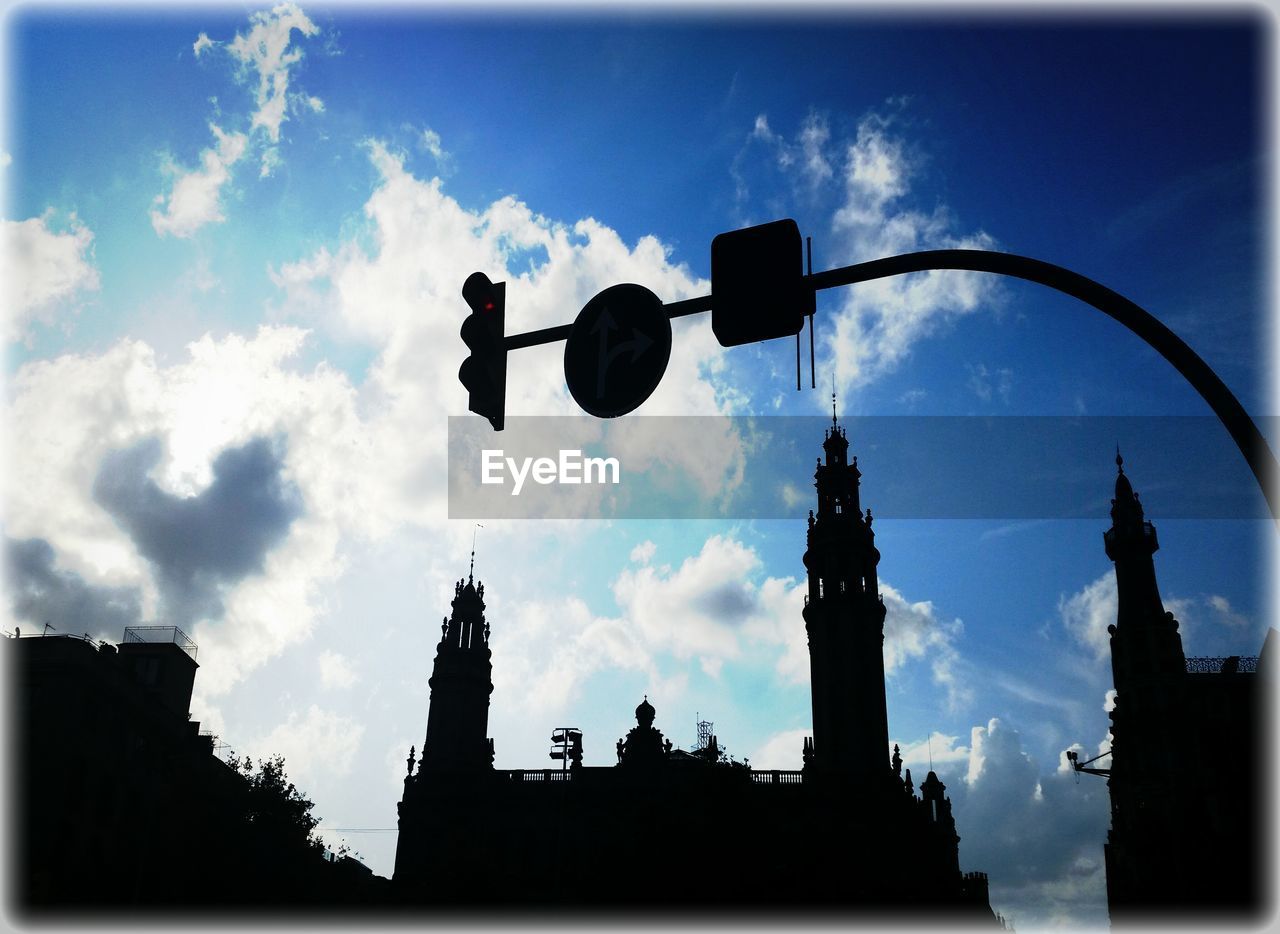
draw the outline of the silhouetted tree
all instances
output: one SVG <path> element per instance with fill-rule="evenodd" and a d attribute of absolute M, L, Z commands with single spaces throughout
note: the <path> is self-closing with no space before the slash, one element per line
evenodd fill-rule
<path fill-rule="evenodd" d="M 246 757 L 242 760 L 233 754 L 227 758 L 227 764 L 243 776 L 248 790 L 245 816 L 253 836 L 269 840 L 278 845 L 323 855 L 324 843 L 313 831 L 320 820 L 311 813 L 314 803 L 304 795 L 288 779 L 283 756 L 278 754 L 273 757 L 260 760 L 255 771 L 251 758 Z"/>

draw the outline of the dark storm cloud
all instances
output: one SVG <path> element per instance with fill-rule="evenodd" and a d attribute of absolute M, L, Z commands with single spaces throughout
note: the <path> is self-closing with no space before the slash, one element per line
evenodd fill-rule
<path fill-rule="evenodd" d="M 298 491 L 281 477 L 283 453 L 271 440 L 260 438 L 223 452 L 213 463 L 214 482 L 196 497 L 180 497 L 164 492 L 146 475 L 161 457 L 161 443 L 154 438 L 105 457 L 94 484 L 94 497 L 131 536 L 139 552 L 153 564 L 169 615 L 190 620 L 221 614 L 221 590 L 262 569 L 265 555 L 282 540 L 301 509 Z"/>
<path fill-rule="evenodd" d="M 748 615 L 757 609 L 757 599 L 742 582 L 726 582 L 696 596 L 693 603 L 695 609 L 718 621 L 731 625 L 738 624 Z"/>
<path fill-rule="evenodd" d="M 44 539 L 5 540 L 6 575 L 12 611 L 15 617 L 33 623 L 39 632 L 48 621 L 56 632 L 72 634 L 87 633 L 94 637 L 120 638 L 124 628 L 139 622 L 140 596 L 137 588 L 89 586 L 77 573 L 56 569 L 54 549 Z"/>

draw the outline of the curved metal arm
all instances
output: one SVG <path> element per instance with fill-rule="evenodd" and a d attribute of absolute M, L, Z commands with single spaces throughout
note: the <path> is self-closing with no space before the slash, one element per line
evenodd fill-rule
<path fill-rule="evenodd" d="M 1228 431 L 1248 463 L 1266 499 L 1274 521 L 1280 521 L 1280 497 L 1272 488 L 1278 462 L 1256 424 L 1218 376 L 1186 343 L 1147 311 L 1114 291 L 1082 275 L 1053 264 L 1013 254 L 989 251 L 954 249 L 915 252 L 821 272 L 805 277 L 816 290 L 918 271 L 948 269 L 995 273 L 1039 283 L 1086 302 L 1130 329 L 1168 360 L 1204 399 Z"/>

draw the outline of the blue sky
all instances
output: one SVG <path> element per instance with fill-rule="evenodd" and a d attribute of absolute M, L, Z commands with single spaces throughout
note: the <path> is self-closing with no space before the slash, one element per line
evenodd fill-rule
<path fill-rule="evenodd" d="M 474 523 L 449 519 L 445 493 L 447 416 L 464 414 L 461 281 L 476 268 L 508 281 L 507 332 L 566 323 L 601 288 L 634 280 L 670 301 L 708 293 L 712 236 L 743 225 L 792 216 L 813 240 L 815 269 L 932 247 L 1000 248 L 1090 275 L 1152 311 L 1203 356 L 1254 415 L 1272 414 L 1268 248 L 1270 14 L 1139 11 L 1126 18 L 921 11 L 903 20 L 842 10 L 690 13 L 349 8 L 285 4 L 270 8 L 11 8 L 5 24 L 6 520 L 11 594 L 4 629 L 50 618 L 113 640 L 128 621 L 179 625 L 201 645 L 194 715 L 242 754 L 281 753 L 329 828 L 392 828 L 408 745 L 422 743 L 436 627 L 467 559 Z M 1115 595 L 1098 519 L 983 520 L 882 519 L 876 524 L 886 602 L 889 730 L 917 770 L 932 757 L 955 802 L 963 867 L 991 873 L 993 905 L 1024 929 L 1104 922 L 1105 788 L 1060 770 L 1062 750 L 1106 748 L 1106 633 Z M 797 767 L 810 716 L 800 593 L 804 504 L 789 520 L 488 521 L 479 533 L 477 572 L 487 583 L 497 682 L 490 719 L 500 767 L 542 767 L 551 727 L 582 726 L 588 764 L 606 764 L 645 692 L 672 741 L 688 747 L 701 713 L 733 755 L 767 767 Z M 705 315 L 675 321 L 672 363 L 642 415 L 819 415 L 828 410 L 832 376 L 848 415 L 1204 416 L 1209 410 L 1164 361 L 1112 320 L 1038 287 L 966 274 L 930 274 L 823 292 L 817 302 L 817 391 L 795 392 L 791 343 L 720 349 Z M 1144 435 L 1114 439 L 1160 533 L 1159 578 L 1190 655 L 1256 654 L 1265 632 L 1272 531 L 1262 521 L 1162 519 L 1160 491 L 1143 485 Z M 511 354 L 506 410 L 513 415 L 573 415 L 556 345 Z M 395 835 L 330 832 L 387 876 Z M 1070 471 L 1096 473 L 1100 501 L 1114 474 L 1110 442 Z M 732 442 L 722 464 L 685 465 L 710 491 L 731 480 Z M 260 506 L 228 524 L 212 518 L 246 497 Z"/>

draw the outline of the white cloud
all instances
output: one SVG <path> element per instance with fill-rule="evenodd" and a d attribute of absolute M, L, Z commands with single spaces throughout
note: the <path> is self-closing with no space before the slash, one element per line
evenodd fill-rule
<path fill-rule="evenodd" d="M 360 679 L 352 667 L 350 662 L 345 656 L 331 650 L 324 650 L 317 659 L 321 683 L 324 687 L 348 688 Z"/>
<path fill-rule="evenodd" d="M 829 123 L 821 114 L 809 113 L 792 140 L 774 131 L 766 115 L 758 114 L 745 144 L 730 166 L 740 210 L 750 203 L 749 174 L 760 170 L 752 152 L 762 149 L 770 156 L 770 170 L 785 183 L 781 197 L 798 200 L 802 211 L 834 201 L 829 237 L 822 247 L 834 267 L 921 250 L 951 248 L 992 249 L 996 242 L 984 232 L 962 233 L 945 205 L 937 203 L 927 212 L 912 205 L 913 186 L 926 160 L 910 146 L 899 127 L 907 121 L 905 99 L 896 99 L 859 120 L 853 139 L 834 140 Z M 821 339 L 828 369 L 833 359 L 841 396 L 896 368 L 918 341 L 954 319 L 993 303 L 998 293 L 994 278 L 971 272 L 940 270 L 868 281 L 839 291 L 836 309 Z M 786 210 L 775 196 L 767 202 L 770 213 L 777 217 Z M 776 193 L 776 181 L 768 181 L 769 190 Z"/>
<path fill-rule="evenodd" d="M 446 166 L 450 158 L 450 154 L 443 149 L 440 134 L 428 127 L 424 127 L 421 132 L 419 139 L 420 146 L 428 152 L 436 161 L 438 165 L 442 167 Z"/>
<path fill-rule="evenodd" d="M 728 536 L 714 535 L 677 567 L 652 564 L 655 551 L 649 542 L 634 548 L 631 555 L 632 566 L 624 568 L 611 584 L 620 619 L 594 619 L 584 605 L 535 606 L 516 610 L 543 630 L 554 620 L 573 620 L 568 631 L 587 634 L 587 640 L 607 637 L 618 650 L 589 655 L 569 649 L 574 663 L 583 667 L 577 677 L 564 665 L 561 650 L 548 663 L 558 685 L 570 684 L 609 662 L 636 669 L 653 670 L 658 658 L 667 654 L 679 660 L 694 660 L 710 677 L 717 677 L 724 663 L 742 658 L 749 649 L 760 648 L 776 654 L 775 670 L 787 683 L 808 684 L 809 654 L 802 614 L 806 582 L 769 576 L 757 584 L 753 579 L 762 567 L 755 550 Z M 888 676 L 912 660 L 927 659 L 934 682 L 945 688 L 951 709 L 958 709 L 970 702 L 970 690 L 956 671 L 961 661 L 955 643 L 963 628 L 959 620 L 939 621 L 930 602 L 908 602 L 894 587 L 880 582 L 885 605 L 885 666 Z M 537 659 L 524 647 L 512 650 L 531 671 L 539 669 Z"/>
<path fill-rule="evenodd" d="M 982 362 L 975 364 L 967 364 L 966 369 L 969 375 L 968 387 L 981 401 L 990 402 L 995 395 L 1006 404 L 1010 401 L 1013 382 L 1013 371 L 1008 368 L 990 369 Z"/>
<path fill-rule="evenodd" d="M 801 615 L 803 588 L 788 579 L 769 578 L 758 586 L 748 578 L 761 566 L 756 552 L 733 539 L 715 535 L 676 568 L 651 563 L 657 549 L 648 541 L 633 548 L 630 566 L 623 568 L 611 584 L 619 615 L 606 617 L 596 615 L 577 597 L 495 604 L 495 617 L 504 619 L 500 639 L 493 644 L 495 688 L 522 710 L 563 711 L 589 677 L 602 670 L 643 672 L 657 697 L 673 698 L 683 688 L 684 670 L 664 680 L 662 670 L 669 658 L 697 663 L 708 676 L 717 678 L 724 663 L 741 657 L 751 646 L 783 651 L 778 670 L 795 681 L 807 677 L 808 663 Z"/>
<path fill-rule="evenodd" d="M 202 150 L 199 168 L 185 171 L 169 166 L 174 179 L 167 198 L 162 193 L 154 199 L 158 207 L 150 212 L 152 226 L 160 236 L 170 235 L 181 238 L 191 237 L 200 227 L 225 220 L 222 210 L 222 189 L 230 179 L 230 169 L 245 153 L 248 141 L 245 134 L 225 131 L 211 123 L 210 128 L 217 141 L 217 147 Z"/>
<path fill-rule="evenodd" d="M 764 742 L 749 758 L 751 766 L 756 769 L 769 769 L 792 770 L 799 768 L 802 762 L 803 744 L 804 739 L 812 734 L 810 726 L 777 733 Z"/>
<path fill-rule="evenodd" d="M 1234 611 L 1228 599 L 1220 595 L 1210 595 L 1204 600 L 1213 613 L 1215 622 L 1232 629 L 1237 629 L 1247 627 L 1250 621 L 1245 616 Z"/>
<path fill-rule="evenodd" d="M 947 786 L 960 838 L 961 869 L 987 871 L 991 884 L 991 905 L 1024 930 L 1060 925 L 1064 922 L 1105 924 L 1105 872 L 1102 861 L 1102 848 L 1109 819 L 1109 803 L 1105 782 L 1089 776 L 1077 777 L 1062 753 L 1053 773 L 1044 773 L 1024 748 L 1020 734 L 997 717 L 972 728 L 965 744 L 961 737 L 937 732 L 918 740 L 897 739 L 905 770 L 910 769 L 916 793 L 931 768 Z M 803 738 L 812 734 L 808 726 L 779 732 L 765 740 L 750 759 L 755 768 L 798 768 Z M 1078 743 L 1072 749 L 1084 753 Z"/>
<path fill-rule="evenodd" d="M 613 594 L 627 620 L 648 645 L 670 651 L 677 657 L 722 660 L 739 655 L 739 632 L 748 616 L 757 610 L 757 592 L 747 578 L 761 565 L 755 551 L 734 540 L 715 535 L 706 540 L 699 554 L 686 559 L 679 568 L 645 566 L 625 569 L 613 583 Z"/>
<path fill-rule="evenodd" d="M 771 129 L 766 114 L 757 115 L 750 138 L 762 141 L 771 148 L 778 168 L 788 172 L 794 168 L 807 187 L 812 190 L 831 180 L 834 174 L 826 149 L 831 135 L 828 120 L 816 113 L 811 113 L 803 120 L 795 142 L 791 143 Z M 745 187 L 740 187 L 738 194 L 740 202 L 748 196 Z"/>
<path fill-rule="evenodd" d="M 134 543 L 94 498 L 94 483 L 105 455 L 152 437 L 163 439 L 163 456 L 150 475 L 162 491 L 173 496 L 196 496 L 213 481 L 212 463 L 220 452 L 258 437 L 284 437 L 284 478 L 299 489 L 306 512 L 290 525 L 288 538 L 268 555 L 261 574 L 249 576 L 223 595 L 224 618 L 199 620 L 192 633 L 201 646 L 200 693 L 216 696 L 288 644 L 304 637 L 321 608 L 316 587 L 338 573 L 338 529 L 359 515 L 363 473 L 354 392 L 344 377 L 323 365 L 308 373 L 290 372 L 286 362 L 301 349 L 305 333 L 293 328 L 262 328 L 254 338 L 203 339 L 189 346 L 189 359 L 164 367 L 146 344 L 125 340 L 98 357 L 70 355 L 23 365 L 10 383 L 14 395 L 6 419 L 10 455 L 4 477 L 7 533 L 14 538 L 43 537 L 53 546 L 62 565 L 94 584 L 131 585 L 141 588 L 146 616 L 157 612 L 157 588 Z"/>
<path fill-rule="evenodd" d="M 1245 655 L 1257 650 L 1249 643 L 1251 620 L 1234 609 L 1228 599 L 1220 595 L 1211 594 L 1197 597 L 1166 596 L 1161 601 L 1166 612 L 1173 614 L 1186 656 L 1220 656 L 1234 654 Z M 1106 628 L 1117 623 L 1118 595 L 1114 571 L 1109 570 L 1077 593 L 1059 598 L 1058 608 L 1063 627 L 1079 643 L 1090 651 L 1096 664 L 1108 662 L 1111 656 L 1110 636 Z"/>
<path fill-rule="evenodd" d="M 239 65 L 239 79 L 255 82 L 255 112 L 251 115 L 248 133 L 225 131 L 211 123 L 218 146 L 203 150 L 198 168 L 185 170 L 168 163 L 165 170 L 174 177 L 170 192 L 156 196 L 150 218 L 158 235 L 188 238 L 206 224 L 224 221 L 221 193 L 231 178 L 231 169 L 246 153 L 252 143 L 265 137 L 259 161 L 259 178 L 269 178 L 283 162 L 278 145 L 288 106 L 323 113 L 324 103 L 319 97 L 289 92 L 291 72 L 302 58 L 302 50 L 290 44 L 295 30 L 305 37 L 316 35 L 320 30 L 295 4 L 288 2 L 250 15 L 251 29 L 225 45 L 201 31 L 192 47 L 196 58 L 224 46 Z"/>
<path fill-rule="evenodd" d="M 863 118 L 857 129 L 856 140 L 847 147 L 845 173 L 846 200 L 833 218 L 836 229 L 851 229 L 881 223 L 887 218 L 889 205 L 908 191 L 908 180 L 913 167 L 908 156 L 905 140 L 888 132 L 893 118 L 873 113 Z M 919 231 L 920 219 L 904 223 L 900 215 L 894 237 L 908 246 Z"/>
<path fill-rule="evenodd" d="M 1060 598 L 1058 608 L 1064 627 L 1080 643 L 1092 652 L 1096 661 L 1101 661 L 1110 657 L 1110 636 L 1106 628 L 1116 622 L 1118 608 L 1118 598 L 1114 572 L 1109 570 L 1079 592 L 1067 598 Z"/>
<path fill-rule="evenodd" d="M 524 711 L 531 720 L 541 714 L 565 711 L 588 677 L 603 669 L 643 671 L 651 674 L 651 681 L 657 681 L 657 672 L 647 648 L 641 644 L 633 627 L 622 620 L 595 617 L 580 598 L 570 597 L 547 601 L 527 600 L 511 606 L 495 603 L 495 617 L 503 616 L 502 637 L 492 642 L 495 692 L 500 693 L 506 705 Z"/>
<path fill-rule="evenodd" d="M 823 150 L 830 138 L 830 129 L 825 119 L 815 114 L 810 114 L 803 122 L 799 136 L 800 146 L 804 171 L 811 185 L 817 186 L 833 178 L 833 170 Z"/>
<path fill-rule="evenodd" d="M 278 147 L 272 146 L 264 149 L 260 160 L 260 165 L 259 178 L 266 178 L 272 175 L 276 169 L 280 167 L 283 163 Z"/>
<path fill-rule="evenodd" d="M 807 491 L 803 491 L 793 483 L 788 481 L 780 485 L 779 494 L 785 506 L 790 510 L 794 509 L 810 499 L 810 495 Z"/>
<path fill-rule="evenodd" d="M 291 71 L 303 57 L 302 49 L 291 46 L 292 32 L 296 30 L 304 37 L 316 35 L 320 30 L 294 3 L 279 3 L 269 11 L 258 11 L 250 15 L 251 28 L 247 34 L 238 34 L 227 46 L 247 74 L 251 69 L 257 79 L 255 98 L 257 108 L 252 118 L 252 128 L 263 128 L 272 143 L 280 140 L 280 126 L 285 119 Z"/>
<path fill-rule="evenodd" d="M 653 690 L 653 699 L 674 697 L 683 684 L 683 675 L 663 680 L 659 663 L 660 656 L 673 655 L 679 659 L 695 658 L 713 678 L 724 660 L 739 655 L 741 633 L 750 628 L 752 614 L 760 612 L 763 600 L 744 576 L 759 563 L 754 552 L 735 541 L 713 536 L 698 555 L 688 558 L 677 570 L 649 565 L 656 549 L 649 541 L 632 550 L 633 566 L 624 568 L 611 585 L 620 611 L 617 617 L 596 616 L 579 597 L 495 603 L 495 618 L 503 618 L 501 637 L 493 642 L 495 690 L 522 710 L 542 712 L 564 711 L 587 679 L 600 670 L 644 672 Z"/>
<path fill-rule="evenodd" d="M 656 551 L 656 544 L 651 541 L 647 540 L 644 542 L 636 545 L 630 554 L 630 560 L 635 563 L 642 564 L 648 564 L 652 559 Z"/>
<path fill-rule="evenodd" d="M 625 569 L 613 583 L 613 592 L 627 625 L 637 627 L 642 644 L 654 652 L 670 652 L 677 658 L 695 658 L 713 677 L 722 663 L 740 658 L 748 646 L 778 646 L 776 671 L 787 683 L 808 684 L 810 674 L 808 643 L 801 617 L 807 581 L 769 576 L 757 585 L 751 579 L 762 567 L 757 552 L 734 539 L 716 535 L 707 539 L 698 555 L 690 556 L 675 570 L 669 565 L 653 566 L 646 560 L 641 567 Z M 886 675 L 891 675 L 910 661 L 927 658 L 934 681 L 946 689 L 949 707 L 956 710 L 968 704 L 972 694 L 957 671 L 961 661 L 954 643 L 964 629 L 959 620 L 945 622 L 937 618 L 930 601 L 910 602 L 888 583 L 879 582 L 886 609 L 884 653 Z"/>
<path fill-rule="evenodd" d="M 955 740 L 935 734 L 934 767 L 948 787 L 957 824 L 962 868 L 987 871 L 991 880 L 991 905 L 1024 930 L 1059 924 L 1067 918 L 1074 923 L 1105 924 L 1105 872 L 1101 853 L 1109 820 L 1109 801 L 1105 782 L 1092 776 L 1077 776 L 1072 769 L 1061 769 L 1062 756 L 1052 772 L 1044 773 L 1024 748 L 1019 732 L 996 717 L 972 729 L 967 757 L 962 755 L 963 747 L 953 746 L 940 758 L 937 739 Z"/>
<path fill-rule="evenodd" d="M 904 767 L 912 770 L 913 781 L 917 788 L 931 767 L 936 771 L 950 765 L 963 763 L 967 766 L 971 753 L 970 747 L 959 744 L 959 736 L 950 736 L 936 731 L 924 739 L 914 742 L 909 742 L 902 740 L 891 740 L 890 745 L 899 744 L 899 753 L 903 761 Z"/>
<path fill-rule="evenodd" d="M 369 440 L 382 454 L 379 469 L 394 510 L 371 512 L 371 519 L 420 521 L 444 516 L 443 484 L 425 478 L 445 476 L 446 422 L 442 415 L 466 413 L 466 395 L 455 375 L 467 352 L 458 332 L 465 307 L 457 291 L 469 270 L 483 270 L 495 281 L 507 281 L 507 333 L 566 323 L 598 290 L 621 281 L 644 282 L 667 301 L 703 294 L 707 285 L 669 261 L 667 248 L 650 236 L 628 247 L 613 230 L 590 218 L 566 225 L 543 217 L 513 197 L 503 198 L 481 211 L 468 211 L 443 192 L 441 180 L 421 181 L 405 169 L 402 157 L 376 141 L 368 143 L 368 153 L 381 177 L 365 208 L 370 234 L 279 268 L 273 274 L 286 293 L 281 311 L 379 349 L 361 394 L 378 404 L 380 417 Z M 708 327 L 677 336 L 666 378 L 640 412 L 720 414 L 712 362 L 721 351 Z M 580 411 L 565 391 L 560 347 L 526 349 L 508 356 L 506 414 L 574 414 Z M 727 443 L 722 464 L 690 463 L 689 468 L 706 486 L 717 488 L 740 453 Z M 642 421 L 625 440 L 637 458 L 689 456 L 681 449 L 665 455 L 642 443 Z M 531 266 L 528 256 L 541 247 L 546 261 Z"/>
<path fill-rule="evenodd" d="M 306 638 L 326 608 L 322 590 L 342 573 L 341 548 L 346 539 L 381 540 L 403 528 L 433 528 L 445 543 L 457 537 L 446 522 L 445 412 L 464 413 L 467 399 L 454 374 L 466 351 L 459 337 L 459 270 L 482 268 L 508 283 L 510 331 L 560 323 L 600 287 L 626 280 L 649 282 L 669 300 L 701 294 L 707 286 L 668 261 L 667 249 L 650 236 L 629 247 L 609 227 L 590 219 L 566 226 L 536 215 L 514 198 L 503 199 L 481 212 L 466 212 L 434 182 L 419 181 L 380 144 L 368 149 L 382 176 L 366 205 L 372 235 L 322 252 L 275 273 L 288 313 L 340 323 L 377 351 L 361 386 L 325 364 L 303 372 L 295 364 L 308 332 L 294 327 L 263 327 L 253 337 L 204 338 L 189 345 L 187 359 L 164 364 L 143 341 L 122 341 L 101 354 L 72 355 L 24 364 L 13 378 L 7 419 L 9 467 L 5 474 L 7 531 L 14 537 L 44 537 L 55 550 L 60 567 L 82 575 L 89 584 L 138 587 L 147 619 L 160 609 L 153 572 L 129 538 L 92 496 L 97 471 L 107 453 L 155 437 L 164 451 L 151 477 L 170 496 L 197 496 L 212 480 L 212 463 L 223 450 L 262 436 L 281 440 L 285 480 L 297 488 L 304 509 L 259 572 L 220 593 L 223 615 L 192 622 L 203 665 L 197 689 L 206 704 L 286 647 Z M 719 412 L 706 359 L 720 351 L 708 328 L 672 356 L 688 378 L 672 380 L 648 404 L 658 411 Z M 512 354 L 508 411 L 575 412 L 564 391 L 558 355 Z M 216 185 L 205 186 L 201 199 L 180 183 L 160 224 L 187 230 L 216 203 Z M 549 259 L 535 269 L 513 274 L 505 267 L 522 249 L 545 245 Z M 598 637 L 607 650 L 613 628 L 601 622 Z M 234 142 L 222 133 L 223 150 Z"/>
<path fill-rule="evenodd" d="M 93 233 L 72 214 L 65 231 L 59 232 L 50 227 L 50 214 L 41 217 L 18 221 L 0 221 L 3 239 L 0 243 L 0 277 L 4 282 L 6 314 L 4 324 L 4 338 L 6 342 L 28 338 L 32 323 L 51 324 L 58 310 L 83 292 L 97 290 L 100 286 L 99 274 L 93 263 L 92 249 Z"/>
<path fill-rule="evenodd" d="M 955 643 L 963 632 L 963 623 L 957 619 L 947 622 L 937 618 L 931 601 L 910 602 L 895 588 L 882 580 L 879 586 L 886 610 L 884 652 L 886 674 L 891 675 L 902 665 L 913 659 L 928 657 L 933 681 L 946 689 L 948 708 L 954 711 L 964 708 L 972 701 L 972 691 L 959 670 L 960 658 Z"/>
<path fill-rule="evenodd" d="M 342 776 L 350 774 L 365 728 L 351 718 L 323 710 L 313 704 L 301 718 L 296 711 L 290 713 L 287 719 L 248 747 L 254 758 L 270 757 L 278 754 L 284 756 L 287 774 L 295 784 L 303 788 L 313 785 L 324 776 Z"/>
<path fill-rule="evenodd" d="M 154 353 L 141 342 L 121 342 L 100 356 L 65 355 L 53 360 L 25 363 L 10 382 L 11 401 L 6 412 L 5 516 L 8 534 L 15 538 L 44 537 L 57 550 L 61 565 L 95 583 L 136 583 L 143 570 L 131 542 L 106 512 L 93 502 L 91 491 L 99 464 L 108 451 L 137 441 L 158 426 Z"/>
<path fill-rule="evenodd" d="M 415 757 L 414 768 L 417 769 L 417 758 L 421 751 L 418 747 L 422 739 L 415 740 L 402 736 L 388 747 L 384 762 L 386 766 L 389 783 L 397 794 L 397 799 L 403 791 L 405 779 L 408 773 L 408 759 L 411 747 Z"/>
<path fill-rule="evenodd" d="M 840 258 L 838 265 L 926 249 L 956 248 L 992 249 L 994 240 L 982 231 L 964 236 L 953 232 L 955 222 L 942 204 L 927 213 L 905 206 L 919 161 L 912 156 L 904 139 L 893 132 L 894 117 L 871 113 L 859 123 L 855 140 L 846 146 L 843 168 L 843 202 L 833 217 L 834 251 Z M 865 384 L 893 368 L 906 356 L 913 344 L 950 319 L 973 312 L 992 301 L 996 290 L 990 277 L 958 271 L 931 271 L 867 282 L 843 291 L 840 308 L 831 327 L 826 328 L 828 349 L 835 354 L 837 377 L 842 392 Z"/>

